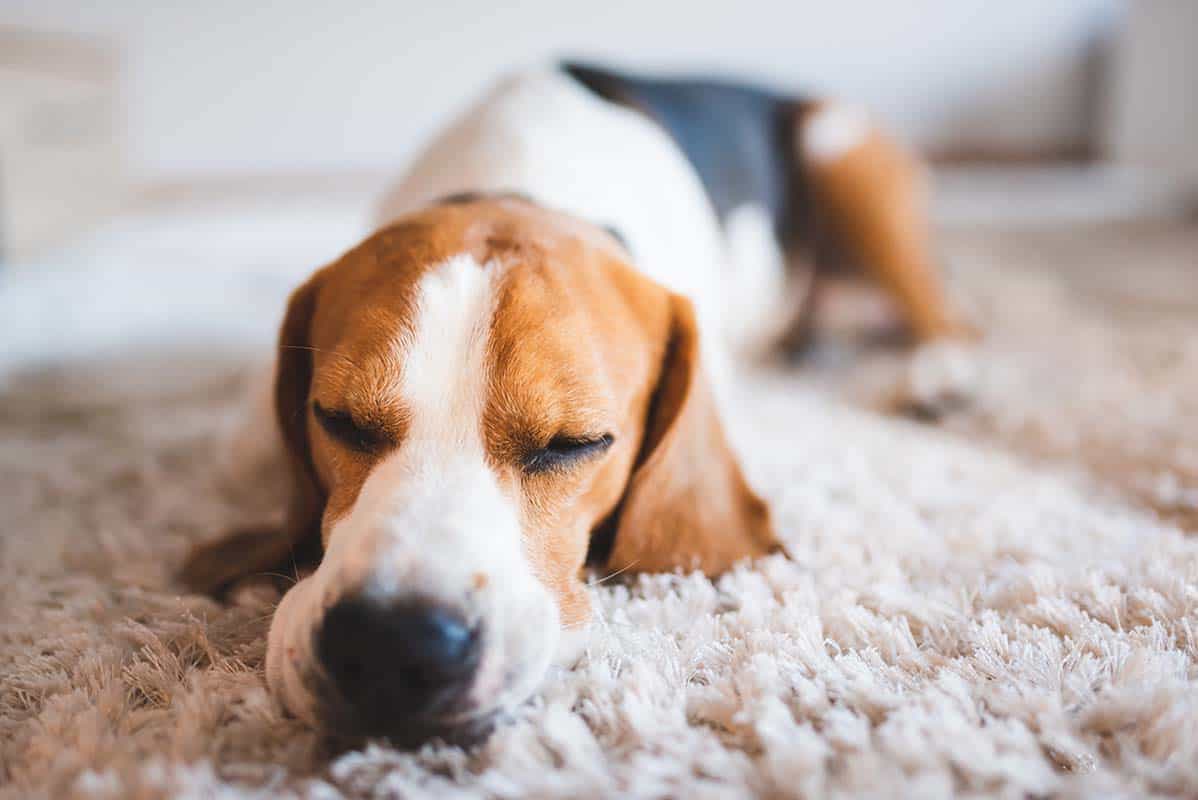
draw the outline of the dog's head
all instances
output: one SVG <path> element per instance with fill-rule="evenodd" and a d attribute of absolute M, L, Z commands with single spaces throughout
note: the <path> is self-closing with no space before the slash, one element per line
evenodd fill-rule
<path fill-rule="evenodd" d="M 274 569 L 305 548 L 322 554 L 317 570 L 288 590 L 275 614 L 268 642 L 267 680 L 291 711 L 311 722 L 409 741 L 470 725 L 529 697 L 542 677 L 565 630 L 586 625 L 591 611 L 582 572 L 587 556 L 606 570 L 700 569 L 710 574 L 776 547 L 766 507 L 748 487 L 727 443 L 701 368 L 696 327 L 690 304 L 639 274 L 618 242 L 598 228 L 515 198 L 465 198 L 400 219 L 319 272 L 293 294 L 282 328 L 276 376 L 276 410 L 291 461 L 295 487 L 287 525 L 277 536 L 234 537 L 194 552 L 185 571 L 193 585 L 215 591 L 240 576 Z"/>

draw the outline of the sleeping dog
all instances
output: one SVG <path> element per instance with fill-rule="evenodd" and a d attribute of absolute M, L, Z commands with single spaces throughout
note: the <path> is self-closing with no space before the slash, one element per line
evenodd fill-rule
<path fill-rule="evenodd" d="M 379 230 L 293 292 L 281 327 L 273 387 L 273 416 L 249 428 L 262 437 L 277 429 L 293 486 L 285 523 L 279 530 L 238 533 L 192 551 L 182 573 L 188 586 L 217 594 L 244 577 L 308 561 L 317 566 L 284 594 L 269 629 L 267 683 L 290 711 L 317 726 L 409 743 L 472 732 L 533 694 L 551 662 L 573 648 L 592 615 L 582 571 L 588 562 L 605 571 L 697 569 L 709 575 L 778 548 L 768 509 L 747 483 L 721 424 L 721 397 L 730 358 L 785 332 L 796 314 L 787 254 L 817 230 L 834 235 L 892 292 L 919 337 L 945 336 L 956 329 L 928 258 L 917 163 L 858 113 L 831 102 L 801 102 L 730 84 L 652 82 L 577 66 L 518 74 L 502 83 L 434 141 L 385 201 Z"/>

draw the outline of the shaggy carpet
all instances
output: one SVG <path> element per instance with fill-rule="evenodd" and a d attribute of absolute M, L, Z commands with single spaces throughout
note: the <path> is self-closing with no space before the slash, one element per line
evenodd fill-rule
<path fill-rule="evenodd" d="M 739 412 L 731 423 L 790 550 L 712 581 L 683 573 L 603 581 L 592 588 L 600 618 L 579 664 L 549 676 L 542 691 L 481 746 L 468 751 L 433 743 L 414 753 L 379 744 L 337 754 L 273 704 L 260 675 L 273 595 L 249 590 L 227 607 L 182 592 L 170 579 L 189 543 L 271 508 L 272 480 L 223 486 L 213 465 L 221 432 L 235 415 L 248 352 L 268 340 L 284 289 L 349 236 L 349 223 L 306 234 L 255 238 L 257 261 L 246 263 L 247 241 L 229 240 L 226 216 L 110 232 L 55 272 L 15 271 L 0 286 L 7 349 L 0 412 L 0 797 L 195 797 L 426 798 L 491 797 L 1137 796 L 1198 794 L 1198 543 L 1187 534 L 1198 527 L 1198 234 L 1185 228 L 953 235 L 945 239 L 959 291 L 989 333 L 974 359 L 970 404 L 937 416 L 921 402 L 930 355 L 824 349 L 805 365 L 748 376 Z"/>

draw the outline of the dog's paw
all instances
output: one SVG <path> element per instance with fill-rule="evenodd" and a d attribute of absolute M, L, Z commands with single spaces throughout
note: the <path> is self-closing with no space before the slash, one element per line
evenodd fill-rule
<path fill-rule="evenodd" d="M 980 379 L 980 364 L 978 350 L 962 342 L 942 340 L 919 348 L 910 357 L 895 387 L 893 405 L 896 412 L 924 421 L 935 422 L 948 414 L 970 405 L 976 397 Z"/>

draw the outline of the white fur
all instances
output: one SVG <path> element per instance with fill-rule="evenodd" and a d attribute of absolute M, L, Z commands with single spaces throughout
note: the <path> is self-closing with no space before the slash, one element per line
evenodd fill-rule
<path fill-rule="evenodd" d="M 565 75 L 551 70 L 536 70 L 515 75 L 499 85 L 434 140 L 417 159 L 383 211 L 384 221 L 417 209 L 444 196 L 463 191 L 515 191 L 593 223 L 615 227 L 627 241 L 635 266 L 649 277 L 692 300 L 704 339 L 704 358 L 718 388 L 724 384 L 729 367 L 726 347 L 759 341 L 773 314 L 727 313 L 727 293 L 740 290 L 742 266 L 761 273 L 773 270 L 781 277 L 782 263 L 771 252 L 755 264 L 730 266 L 728 245 L 697 173 L 669 135 L 642 114 L 599 98 Z M 759 305 L 776 295 L 757 295 Z"/>
<path fill-rule="evenodd" d="M 461 255 L 430 271 L 418 286 L 417 311 L 412 329 L 400 332 L 394 346 L 403 371 L 395 390 L 411 417 L 403 444 L 372 470 L 349 513 L 334 523 L 327 552 L 314 576 L 291 590 L 276 614 L 268 661 L 268 676 L 297 714 L 306 715 L 311 701 L 299 677 L 314 666 L 309 642 L 326 608 L 346 596 L 363 594 L 385 604 L 410 596 L 431 600 L 456 610 L 483 630 L 483 657 L 472 695 L 480 710 L 488 711 L 510 699 L 522 699 L 542 677 L 557 644 L 558 614 L 554 599 L 534 575 L 523 550 L 518 499 L 505 494 L 487 460 L 482 433 L 487 381 L 486 352 L 494 309 L 494 282 L 499 268 Z M 272 671 L 270 658 L 287 651 L 298 654 L 291 664 L 281 660 Z"/>
<path fill-rule="evenodd" d="M 860 108 L 832 102 L 816 110 L 802 125 L 796 146 L 800 149 L 800 157 L 814 162 L 832 162 L 844 157 L 865 142 L 871 130 L 870 117 Z"/>
<path fill-rule="evenodd" d="M 725 220 L 725 238 L 730 262 L 735 265 L 735 280 L 729 280 L 724 295 L 726 314 L 724 336 L 737 351 L 764 352 L 782 333 L 800 299 L 789 297 L 792 289 L 786 273 L 786 257 L 775 233 L 772 219 L 766 209 L 756 205 L 745 205 L 734 209 Z"/>
<path fill-rule="evenodd" d="M 719 282 L 724 261 L 718 223 L 697 174 L 668 134 L 641 114 L 598 98 L 572 79 L 551 69 L 519 73 L 498 85 L 469 112 L 434 139 L 413 164 L 384 213 L 390 217 L 414 210 L 449 194 L 464 191 L 517 191 L 545 205 L 619 230 L 628 243 L 639 268 L 658 281 L 693 298 L 703 318 L 714 323 L 719 317 Z"/>

